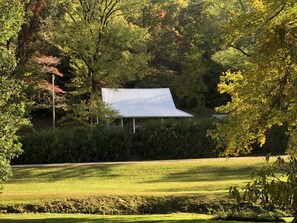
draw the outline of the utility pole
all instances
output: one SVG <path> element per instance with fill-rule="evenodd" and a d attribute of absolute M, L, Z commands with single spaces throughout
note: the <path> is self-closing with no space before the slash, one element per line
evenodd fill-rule
<path fill-rule="evenodd" d="M 55 83 L 55 77 L 53 73 L 52 76 L 52 109 L 53 115 L 52 113 L 53 118 L 52 122 L 53 121 L 52 125 L 53 123 L 53 129 L 55 129 L 55 87 L 54 89 Z"/>

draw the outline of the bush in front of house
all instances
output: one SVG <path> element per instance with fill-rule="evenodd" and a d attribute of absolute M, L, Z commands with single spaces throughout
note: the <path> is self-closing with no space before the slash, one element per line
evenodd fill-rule
<path fill-rule="evenodd" d="M 215 142 L 211 138 L 207 136 L 207 130 L 214 127 L 213 121 L 208 119 L 204 120 L 195 119 L 171 120 L 165 120 L 161 123 L 160 121 L 153 121 L 142 127 L 137 133 L 137 140 L 141 143 L 140 152 L 144 159 L 174 159 L 195 158 L 214 157 L 218 157 L 220 153 L 220 150 L 216 149 Z"/>
<path fill-rule="evenodd" d="M 133 135 L 129 133 L 128 128 L 122 128 L 99 126 L 91 128 L 67 129 L 58 129 L 38 132 L 34 130 L 28 131 L 21 137 L 24 153 L 18 158 L 13 160 L 13 164 L 59 163 L 70 162 L 88 162 L 111 161 L 146 160 L 178 159 L 197 158 L 210 158 L 219 157 L 223 149 L 218 149 L 214 140 L 207 136 L 207 131 L 214 127 L 214 119 L 200 119 L 193 118 L 189 119 L 172 119 L 161 121 L 162 120 L 155 120 L 147 123 L 137 130 L 137 133 Z M 287 146 L 286 126 L 274 126 L 268 134 L 264 149 L 255 144 L 251 155 L 265 155 L 270 152 L 273 155 L 279 155 L 283 154 Z"/>
<path fill-rule="evenodd" d="M 62 129 L 43 131 L 38 132 L 33 130 L 33 131 L 22 136 L 21 141 L 24 151 L 22 155 L 13 161 L 14 164 L 25 164 L 48 163 L 80 162 L 114 161 L 128 160 L 130 156 L 130 137 L 124 129 L 118 128 L 108 128 L 99 126 L 94 128 L 72 129 Z"/>
<path fill-rule="evenodd" d="M 162 122 L 159 120 L 152 121 L 146 125 L 143 126 L 137 133 L 137 137 L 136 137 L 140 144 L 139 150 L 143 159 L 175 159 L 198 158 L 212 158 L 219 157 L 224 150 L 223 148 L 217 148 L 216 143 L 213 139 L 207 136 L 207 131 L 215 127 L 214 122 L 219 121 L 214 119 L 202 119 L 193 118 L 189 119 L 177 119 L 165 120 Z M 274 126 L 267 134 L 266 143 L 261 147 L 258 145 L 254 145 L 252 152 L 249 156 L 264 156 L 269 153 L 272 155 L 281 155 L 285 154 L 288 142 L 288 138 L 286 134 L 286 126 Z"/>
<path fill-rule="evenodd" d="M 187 120 L 175 119 L 177 120 L 164 120 L 164 122 L 157 120 L 152 121 L 142 126 L 142 128 L 138 129 L 137 134 L 133 135 L 125 128 L 120 128 L 99 126 L 92 128 L 66 129 L 61 129 L 42 131 L 38 132 L 34 130 L 29 131 L 21 137 L 24 153 L 12 162 L 15 164 L 59 163 L 70 162 L 87 162 L 110 161 L 127 161 L 133 159 L 145 160 L 152 159 L 174 159 L 191 158 L 218 157 L 220 151 L 217 150 L 212 139 L 206 136 L 207 130 L 213 126 L 212 121 L 208 120 L 189 119 Z M 132 152 L 130 148 L 133 148 Z"/>

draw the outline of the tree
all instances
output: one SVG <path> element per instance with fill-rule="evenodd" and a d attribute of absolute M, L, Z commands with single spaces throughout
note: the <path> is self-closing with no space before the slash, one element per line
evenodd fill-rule
<path fill-rule="evenodd" d="M 170 87 L 178 105 L 190 110 L 194 111 L 198 108 L 204 107 L 204 94 L 207 90 L 204 80 L 205 68 L 202 60 L 203 54 L 197 43 L 199 41 L 200 17 L 195 15 L 201 13 L 200 3 L 197 4 L 192 1 L 176 0 L 172 1 L 166 0 L 151 0 L 142 10 L 143 15 L 139 24 L 148 29 L 151 37 L 148 43 L 148 49 L 152 56 L 150 63 L 150 67 L 149 74 L 143 78 L 137 80 L 133 83 L 130 83 L 130 86 L 143 87 Z"/>
<path fill-rule="evenodd" d="M 221 93 L 228 93 L 231 97 L 231 101 L 225 105 L 218 108 L 217 111 L 229 114 L 228 123 L 224 124 L 218 124 L 216 132 L 212 136 L 220 141 L 220 145 L 225 145 L 227 149 L 226 154 L 250 153 L 253 143 L 265 144 L 266 131 L 275 125 L 281 125 L 288 124 L 288 128 L 287 132 L 289 139 L 288 153 L 294 155 L 297 147 L 296 114 L 297 99 L 296 90 L 296 51 L 294 50 L 297 46 L 295 17 L 297 12 L 295 1 L 278 1 L 270 0 L 260 3 L 257 1 L 252 1 L 251 10 L 236 17 L 228 24 L 228 30 L 232 29 L 234 36 L 231 32 L 226 34 L 226 41 L 236 42 L 248 35 L 254 36 L 254 44 L 250 51 L 250 56 L 246 58 L 245 65 L 241 71 L 227 71 L 221 77 L 221 81 L 218 87 Z M 229 34 L 233 36 L 229 39 Z"/>
<path fill-rule="evenodd" d="M 10 161 L 21 153 L 21 145 L 18 140 L 17 132 L 23 125 L 27 125 L 29 123 L 28 120 L 24 119 L 26 105 L 26 101 L 23 92 L 24 87 L 24 83 L 10 78 L 6 76 L 0 76 L 0 111 L 1 109 L 0 118 L 0 184 L 4 181 L 8 180 L 8 178 L 11 174 Z"/>
<path fill-rule="evenodd" d="M 11 40 L 16 37 L 21 28 L 23 21 L 24 10 L 20 1 L 16 0 L 11 1 L 5 0 L 1 0 L 0 3 L 0 58 L 1 56 L 0 65 L 0 121 L 0 184 L 4 181 L 6 181 L 11 173 L 10 165 L 10 161 L 21 153 L 21 145 L 18 141 L 17 132 L 21 126 L 29 122 L 24 118 L 26 102 L 23 94 L 24 84 L 22 81 L 13 79 L 11 75 L 16 66 L 15 47 L 10 46 Z"/>
<path fill-rule="evenodd" d="M 60 64 L 60 59 L 56 57 L 50 56 L 46 56 L 42 55 L 44 56 L 40 56 L 35 59 L 38 64 L 42 65 L 42 71 L 46 73 L 52 75 L 48 75 L 51 79 L 51 83 L 49 83 L 46 79 L 41 82 L 37 88 L 39 90 L 39 102 L 41 106 L 48 107 L 50 103 L 51 104 L 52 110 L 52 119 L 53 129 L 55 129 L 56 123 L 56 108 L 61 107 L 59 108 L 63 107 L 63 103 L 65 102 L 65 98 L 64 95 L 66 92 L 62 90 L 59 86 L 55 84 L 55 80 L 56 76 L 63 77 L 63 74 L 55 67 Z M 41 101 L 40 98 L 42 98 L 44 102 Z"/>
<path fill-rule="evenodd" d="M 4 0 L 0 0 L 0 11 L 1 15 L 0 20 L 0 52 L 1 50 L 0 59 L 1 64 L 0 69 L 0 74 L 2 75 L 6 74 L 10 74 L 15 67 L 17 62 L 15 55 L 15 50 L 16 46 L 11 44 L 12 40 L 17 36 L 22 24 L 23 24 L 23 20 L 24 10 L 21 2 L 16 0 L 12 1 Z"/>
<path fill-rule="evenodd" d="M 22 77 L 25 69 L 28 65 L 28 62 L 31 58 L 34 53 L 35 53 L 36 49 L 32 49 L 32 43 L 38 32 L 39 26 L 39 22 L 41 18 L 41 14 L 47 5 L 47 0 L 20 0 L 20 4 L 24 5 L 23 6 L 24 14 L 24 20 L 22 24 L 21 29 L 18 34 L 18 38 L 16 42 L 16 57 L 18 61 L 15 73 Z"/>
<path fill-rule="evenodd" d="M 105 86 L 122 86 L 129 81 L 134 79 L 136 76 L 145 74 L 149 56 L 146 50 L 146 42 L 149 36 L 146 30 L 135 25 L 130 19 L 131 8 L 137 11 L 137 2 L 133 1 L 129 1 L 123 2 L 119 0 L 73 0 L 71 1 L 57 1 L 52 5 L 53 9 L 51 16 L 48 19 L 45 28 L 44 36 L 46 40 L 55 45 L 65 57 L 70 57 L 70 63 L 73 73 L 73 77 L 70 84 L 72 99 L 71 106 L 73 117 L 79 114 L 75 108 L 88 109 L 83 113 L 88 114 L 87 119 L 89 123 L 96 123 L 103 113 L 104 107 L 100 95 L 100 87 Z"/>
<path fill-rule="evenodd" d="M 297 3 L 293 0 L 286 0 L 282 1 L 272 0 L 260 1 L 254 0 L 248 2 L 247 9 L 240 14 L 235 15 L 226 26 L 227 29 L 225 37 L 226 42 L 232 45 L 244 42 L 249 42 L 249 47 L 248 54 L 243 48 L 239 48 L 239 51 L 246 55 L 244 66 L 240 70 L 236 69 L 227 71 L 221 77 L 221 81 L 218 87 L 221 93 L 228 93 L 231 97 L 231 101 L 225 105 L 216 109 L 220 112 L 228 114 L 228 119 L 226 123 L 218 123 L 216 130 L 210 133 L 213 137 L 218 140 L 218 145 L 226 148 L 225 155 L 237 155 L 241 153 L 248 154 L 252 149 L 254 144 L 258 143 L 261 146 L 265 144 L 267 131 L 274 126 L 288 125 L 286 132 L 289 138 L 287 153 L 292 156 L 289 164 L 282 161 L 274 165 L 281 167 L 286 166 L 289 168 L 284 169 L 285 175 L 296 178 L 296 172 L 290 172 L 296 167 L 297 143 L 297 91 L 296 87 L 297 79 L 297 56 L 296 52 L 297 46 Z M 266 177 L 274 176 L 269 171 L 267 175 L 262 175 L 263 182 L 268 179 L 267 184 L 258 184 L 256 181 L 253 185 L 260 188 L 263 200 L 277 201 L 278 205 L 286 205 L 292 208 L 296 208 L 296 194 L 297 188 L 295 180 L 279 181 L 275 179 L 270 180 Z M 266 186 L 276 188 L 268 192 Z M 274 198 L 271 193 L 277 193 Z M 282 194 L 278 189 L 282 188 Z M 291 189 L 284 190 L 286 187 Z M 296 223 L 296 214 L 294 220 Z"/>

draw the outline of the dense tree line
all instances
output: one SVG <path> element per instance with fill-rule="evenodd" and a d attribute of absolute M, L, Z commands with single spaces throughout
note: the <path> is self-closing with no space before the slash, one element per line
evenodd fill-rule
<path fill-rule="evenodd" d="M 213 108 L 226 100 L 226 96 L 221 96 L 217 93 L 216 88 L 220 73 L 225 69 L 211 58 L 220 46 L 221 29 L 219 19 L 214 23 L 213 6 L 212 1 L 176 0 L 172 1 L 164 0 L 149 0 L 143 1 L 133 0 L 93 0 L 89 1 L 35 0 L 18 2 L 22 15 L 19 21 L 20 28 L 15 30 L 15 37 L 6 39 L 3 44 L 9 51 L 14 64 L 9 75 L 22 80 L 27 84 L 27 97 L 34 102 L 32 115 L 51 110 L 51 96 L 53 87 L 56 95 L 56 101 L 59 117 L 63 117 L 63 123 L 72 123 L 90 124 L 95 123 L 101 118 L 105 117 L 106 109 L 100 98 L 100 87 L 170 87 L 179 106 L 196 114 L 203 111 L 203 108 Z M 52 86 L 52 75 L 56 75 L 55 86 Z M 9 13 L 14 13 L 15 9 L 11 9 Z M 225 20 L 229 18 L 228 14 Z"/>

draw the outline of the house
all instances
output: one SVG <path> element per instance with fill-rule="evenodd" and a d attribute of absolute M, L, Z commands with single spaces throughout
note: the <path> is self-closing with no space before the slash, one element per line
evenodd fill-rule
<path fill-rule="evenodd" d="M 225 114 L 215 114 L 217 115 L 213 115 L 211 118 L 211 119 L 215 119 L 216 120 L 221 121 L 225 120 L 228 116 Z"/>
<path fill-rule="evenodd" d="M 116 89 L 110 88 L 102 88 L 102 98 L 104 103 L 108 105 L 112 109 L 118 112 L 118 116 L 121 121 L 121 125 L 122 127 L 125 119 L 132 119 L 133 124 L 133 134 L 136 130 L 136 119 L 162 118 L 189 118 L 194 116 L 176 108 L 169 88 L 158 88 L 136 89 L 130 89 L 120 88 Z"/>

